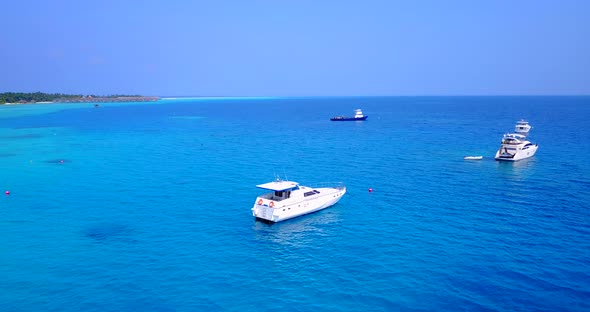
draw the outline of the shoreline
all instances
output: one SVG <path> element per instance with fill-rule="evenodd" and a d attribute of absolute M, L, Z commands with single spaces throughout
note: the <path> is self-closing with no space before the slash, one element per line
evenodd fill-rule
<path fill-rule="evenodd" d="M 160 100 L 160 97 L 142 96 L 136 97 L 92 97 L 70 98 L 58 99 L 54 101 L 42 101 L 34 102 L 36 101 L 28 102 L 9 102 L 1 104 L 0 105 L 10 105 L 33 104 L 42 104 L 73 103 L 71 104 L 80 103 L 111 103 L 134 102 L 155 102 Z"/>

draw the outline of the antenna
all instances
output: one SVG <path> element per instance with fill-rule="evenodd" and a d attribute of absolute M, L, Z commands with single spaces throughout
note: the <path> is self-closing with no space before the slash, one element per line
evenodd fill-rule
<path fill-rule="evenodd" d="M 285 172 L 284 168 L 283 167 L 284 176 L 286 181 L 290 181 L 289 180 Z"/>

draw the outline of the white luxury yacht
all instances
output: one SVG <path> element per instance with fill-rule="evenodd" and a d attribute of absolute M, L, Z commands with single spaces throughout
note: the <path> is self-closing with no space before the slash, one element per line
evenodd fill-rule
<path fill-rule="evenodd" d="M 272 192 L 261 195 L 256 198 L 252 211 L 254 217 L 273 222 L 278 222 L 324 209 L 337 203 L 346 192 L 346 188 L 342 183 L 332 186 L 314 187 L 300 186 L 297 182 L 276 180 L 278 181 L 257 185 L 258 188 L 268 190 Z"/>
<path fill-rule="evenodd" d="M 502 143 L 500 147 L 495 156 L 495 160 L 515 161 L 531 157 L 535 154 L 538 148 L 538 144 L 532 144 L 531 142 L 527 141 L 525 136 L 520 134 L 509 134 L 504 135 L 502 139 Z"/>
<path fill-rule="evenodd" d="M 531 128 L 532 128 L 527 121 L 520 119 L 522 120 L 518 121 L 515 127 L 515 132 L 517 133 L 527 135 Z"/>

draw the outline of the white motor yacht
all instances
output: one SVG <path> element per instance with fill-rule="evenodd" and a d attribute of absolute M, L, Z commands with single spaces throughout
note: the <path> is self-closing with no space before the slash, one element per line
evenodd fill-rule
<path fill-rule="evenodd" d="M 521 121 L 518 121 L 515 127 L 515 132 L 517 133 L 526 135 L 530 131 L 532 127 L 528 122 L 524 120 L 519 120 Z"/>
<path fill-rule="evenodd" d="M 333 185 L 329 185 L 314 187 L 300 186 L 297 182 L 276 180 L 278 181 L 257 185 L 257 187 L 271 192 L 258 196 L 255 201 L 252 211 L 254 217 L 273 222 L 278 222 L 327 208 L 338 202 L 346 192 L 346 187 L 341 183 L 337 183 Z"/>
<path fill-rule="evenodd" d="M 534 144 L 526 140 L 526 136 L 519 134 L 505 134 L 502 139 L 502 143 L 500 147 L 495 156 L 495 160 L 511 161 L 515 161 L 531 157 L 535 154 L 538 148 L 538 144 Z"/>

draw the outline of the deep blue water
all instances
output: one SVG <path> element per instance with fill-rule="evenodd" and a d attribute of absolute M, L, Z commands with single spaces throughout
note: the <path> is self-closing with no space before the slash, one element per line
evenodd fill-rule
<path fill-rule="evenodd" d="M 0 108 L 0 311 L 586 311 L 590 310 L 590 97 L 371 97 L 367 98 L 185 99 L 142 104 L 102 104 L 97 110 L 90 104 L 13 105 Z M 253 220 L 250 209 L 259 191 L 254 185 L 273 180 L 277 174 L 304 184 L 331 181 L 345 182 L 349 191 L 337 205 L 320 212 L 272 225 Z M 512 164 L 492 160 L 501 138 L 522 117 L 534 125 L 529 139 L 540 146 L 535 157 Z M 366 122 L 329 122 L 331 115 L 351 115 L 359 106 L 369 117 Z M 465 155 L 484 155 L 483 161 L 463 161 Z"/>

